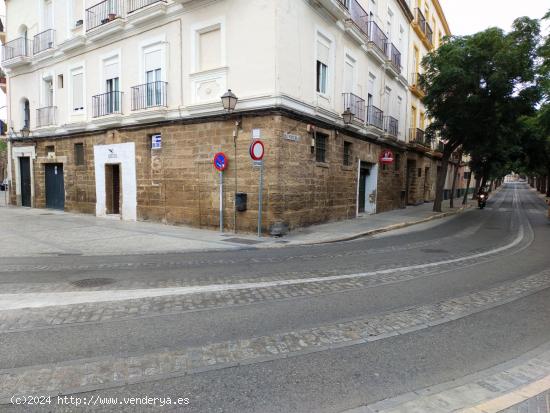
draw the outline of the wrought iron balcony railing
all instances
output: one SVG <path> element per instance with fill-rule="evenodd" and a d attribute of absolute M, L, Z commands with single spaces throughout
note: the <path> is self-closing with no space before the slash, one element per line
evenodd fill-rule
<path fill-rule="evenodd" d="M 131 90 L 131 107 L 133 111 L 145 109 L 153 107 L 167 107 L 167 82 L 157 81 L 148 83 L 132 87 Z"/>
<path fill-rule="evenodd" d="M 388 46 L 389 51 L 388 55 L 391 63 L 396 70 L 400 73 L 402 68 L 401 63 L 401 54 L 398 49 L 397 49 L 393 43 L 389 43 Z"/>
<path fill-rule="evenodd" d="M 374 105 L 370 105 L 368 106 L 367 117 L 367 122 L 368 124 L 376 127 L 382 130 L 383 128 L 383 111 L 375 106 Z"/>
<path fill-rule="evenodd" d="M 56 118 L 57 106 L 49 106 L 47 107 L 40 108 L 36 110 L 36 121 L 37 127 L 42 127 L 54 125 L 56 124 Z"/>
<path fill-rule="evenodd" d="M 433 45 L 433 31 L 430 26 L 429 23 L 426 23 L 425 28 L 426 28 L 425 33 L 427 39 L 430 45 Z"/>
<path fill-rule="evenodd" d="M 384 131 L 389 135 L 393 137 L 398 137 L 399 128 L 398 127 L 398 123 L 399 123 L 397 119 L 391 116 L 385 116 L 384 119 Z"/>
<path fill-rule="evenodd" d="M 131 13 L 135 11 L 148 6 L 152 4 L 160 2 L 167 3 L 167 0 L 128 0 L 128 13 Z"/>
<path fill-rule="evenodd" d="M 369 19 L 368 14 L 365 10 L 359 3 L 357 0 L 349 0 L 349 4 L 347 7 L 350 13 L 351 17 L 351 21 L 363 32 L 365 36 L 369 36 Z"/>
<path fill-rule="evenodd" d="M 378 25 L 373 21 L 369 21 L 369 29 L 368 36 L 369 34 L 369 39 L 385 56 L 387 53 L 388 37 Z"/>
<path fill-rule="evenodd" d="M 33 54 L 37 54 L 43 51 L 54 48 L 55 34 L 55 30 L 52 29 L 48 29 L 34 36 L 33 43 Z"/>
<path fill-rule="evenodd" d="M 355 119 L 356 119 L 363 123 L 365 122 L 365 100 L 356 95 L 352 93 L 342 93 L 344 104 L 344 111 L 349 109 L 353 114 Z"/>
<path fill-rule="evenodd" d="M 122 114 L 122 97 L 123 93 L 119 91 L 114 91 L 92 96 L 92 116 L 95 118 L 108 115 L 117 114 Z"/>
<path fill-rule="evenodd" d="M 88 31 L 121 17 L 123 13 L 123 0 L 105 0 L 99 3 L 98 3 L 91 7 L 86 9 L 86 30 Z"/>
<path fill-rule="evenodd" d="M 427 22 L 425 17 L 419 8 L 416 8 L 415 11 L 416 12 L 415 21 L 418 25 L 423 33 L 427 32 L 426 31 L 426 24 Z"/>
<path fill-rule="evenodd" d="M 2 61 L 4 62 L 12 59 L 18 57 L 29 57 L 31 53 L 31 43 L 29 39 L 21 37 L 8 42 L 2 46 L 3 53 L 2 54 Z"/>
<path fill-rule="evenodd" d="M 425 134 L 425 131 L 419 128 L 411 128 L 409 132 L 409 141 L 410 143 L 414 143 L 428 147 L 430 147 L 431 143 L 429 139 L 428 140 Z"/>

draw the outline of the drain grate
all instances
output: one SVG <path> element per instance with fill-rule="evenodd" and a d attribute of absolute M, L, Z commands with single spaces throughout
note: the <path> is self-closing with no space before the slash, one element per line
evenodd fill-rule
<path fill-rule="evenodd" d="M 446 253 L 449 251 L 442 249 L 422 249 L 421 251 L 425 253 Z"/>
<path fill-rule="evenodd" d="M 90 279 L 84 279 L 71 282 L 70 284 L 74 286 L 79 288 L 83 288 L 98 287 L 107 285 L 112 284 L 116 281 L 115 280 L 110 278 L 92 278 Z"/>

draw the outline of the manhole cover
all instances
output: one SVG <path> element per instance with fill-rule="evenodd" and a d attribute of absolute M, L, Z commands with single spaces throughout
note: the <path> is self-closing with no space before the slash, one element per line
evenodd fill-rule
<path fill-rule="evenodd" d="M 43 216 L 47 216 L 54 215 L 53 213 L 40 213 L 39 215 Z"/>
<path fill-rule="evenodd" d="M 80 256 L 84 254 L 80 253 L 58 253 L 55 255 L 60 256 Z"/>
<path fill-rule="evenodd" d="M 106 278 L 94 278 L 90 279 L 84 279 L 71 282 L 72 285 L 76 287 L 81 288 L 98 287 L 108 285 L 114 283 L 115 281 L 114 279 Z"/>
<path fill-rule="evenodd" d="M 245 244 L 249 245 L 258 244 L 262 242 L 260 241 L 255 240 L 240 238 L 229 238 L 222 241 L 234 243 Z"/>
<path fill-rule="evenodd" d="M 422 249 L 421 251 L 425 253 L 446 253 L 449 251 L 442 249 Z"/>

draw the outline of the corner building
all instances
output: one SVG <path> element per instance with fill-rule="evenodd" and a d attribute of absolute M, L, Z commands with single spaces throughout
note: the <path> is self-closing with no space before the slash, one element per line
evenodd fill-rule
<path fill-rule="evenodd" d="M 412 82 L 421 54 L 429 50 L 415 32 L 415 8 L 406 0 L 108 0 L 102 1 L 20 0 L 7 2 L 7 40 L 3 47 L 2 65 L 8 73 L 11 203 L 22 206 L 60 209 L 130 220 L 148 220 L 213 228 L 219 226 L 219 176 L 212 163 L 215 152 L 225 152 L 229 165 L 224 174 L 223 210 L 225 228 L 234 229 L 234 192 L 247 193 L 247 209 L 236 213 L 238 231 L 254 231 L 257 223 L 259 174 L 247 151 L 253 138 L 259 138 L 265 143 L 263 205 L 263 231 L 268 232 L 276 223 L 292 228 L 390 210 L 432 198 L 434 191 L 421 192 L 420 165 L 429 165 L 431 176 L 437 170 L 438 143 L 421 143 L 413 130 L 422 129 L 421 107 Z M 436 34 L 449 32 L 440 8 L 435 0 L 429 16 L 436 19 Z M 230 88 L 239 98 L 235 111 L 224 112 L 220 98 Z M 395 162 L 382 165 L 379 155 L 390 150 Z M 417 46 L 424 48 L 417 57 Z"/>

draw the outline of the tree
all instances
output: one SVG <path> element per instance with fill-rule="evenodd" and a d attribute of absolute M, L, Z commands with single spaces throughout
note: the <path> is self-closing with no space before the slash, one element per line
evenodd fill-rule
<path fill-rule="evenodd" d="M 537 86 L 532 84 L 535 78 L 535 60 L 540 31 L 538 21 L 524 17 L 516 20 L 512 31 L 507 34 L 497 28 L 491 28 L 470 36 L 456 36 L 447 38 L 444 44 L 423 59 L 425 72 L 421 79 L 426 94 L 424 101 L 428 114 L 434 120 L 427 130 L 428 136 L 433 137 L 438 133 L 445 142 L 441 168 L 437 178 L 434 211 L 440 211 L 449 160 L 452 154 L 459 148 L 483 161 L 479 176 L 486 182 L 496 158 L 501 159 L 511 139 L 516 139 L 517 123 L 522 116 L 533 112 L 539 97 Z"/>

